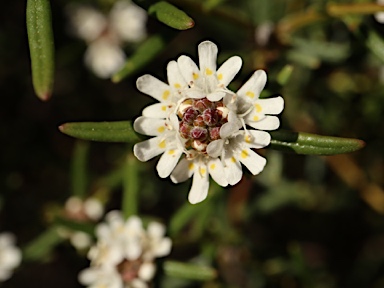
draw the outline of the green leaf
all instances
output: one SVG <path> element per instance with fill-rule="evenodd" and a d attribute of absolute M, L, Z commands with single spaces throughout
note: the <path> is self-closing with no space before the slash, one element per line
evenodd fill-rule
<path fill-rule="evenodd" d="M 136 133 L 133 129 L 131 121 L 116 121 L 112 122 L 80 122 L 66 123 L 60 126 L 59 125 L 59 130 L 63 133 L 76 138 L 86 140 L 105 142 L 122 142 L 135 143 L 142 140 Z"/>
<path fill-rule="evenodd" d="M 270 147 L 273 149 L 294 152 L 298 154 L 319 155 L 332 155 L 353 152 L 365 147 L 365 142 L 361 140 L 356 139 L 325 136 L 307 133 L 278 130 L 280 131 L 271 132 L 272 139 Z"/>
<path fill-rule="evenodd" d="M 376 32 L 371 29 L 370 29 L 368 33 L 368 35 L 365 41 L 366 46 L 370 49 L 372 53 L 376 55 L 381 61 L 382 62 L 384 62 L 384 39 Z"/>
<path fill-rule="evenodd" d="M 68 219 L 58 216 L 55 217 L 54 222 L 56 225 L 56 227 L 64 227 L 74 231 L 80 231 L 90 235 L 93 235 L 95 228 L 95 224 L 92 223 L 80 222 L 74 220 Z"/>
<path fill-rule="evenodd" d="M 58 230 L 58 226 L 51 226 L 50 228 L 41 234 L 23 249 L 23 259 L 29 261 L 40 260 L 48 255 L 53 249 L 57 244 L 58 244 L 65 240 L 59 235 Z"/>
<path fill-rule="evenodd" d="M 71 175 L 72 195 L 77 196 L 81 198 L 86 195 L 87 189 L 87 181 L 88 177 L 87 172 L 87 164 L 89 148 L 89 142 L 81 141 L 76 141 L 71 162 Z"/>
<path fill-rule="evenodd" d="M 169 41 L 167 37 L 159 35 L 154 35 L 143 42 L 129 58 L 121 70 L 114 74 L 111 80 L 116 83 L 120 82 L 123 79 L 131 75 L 143 67 L 157 56 L 166 46 Z"/>
<path fill-rule="evenodd" d="M 35 92 L 40 99 L 44 101 L 48 100 L 51 96 L 54 78 L 54 45 L 51 18 L 51 12 L 49 0 L 27 0 L 26 16 L 26 20 L 30 52 L 33 84 Z"/>
<path fill-rule="evenodd" d="M 138 211 L 138 198 L 139 186 L 138 165 L 138 160 L 131 154 L 127 155 L 126 163 L 124 168 L 123 187 L 123 193 L 122 210 L 125 219 L 133 215 L 137 215 Z"/>
<path fill-rule="evenodd" d="M 217 274 L 216 270 L 210 267 L 193 264 L 186 263 L 173 261 L 164 261 L 163 268 L 166 275 L 173 277 L 193 280 L 208 281 L 216 278 Z"/>
<path fill-rule="evenodd" d="M 192 18 L 191 18 L 183 11 L 179 9 L 173 5 L 165 1 L 159 1 L 148 8 L 149 15 L 156 17 L 159 21 L 175 29 L 180 30 L 184 30 L 192 28 L 195 24 Z"/>

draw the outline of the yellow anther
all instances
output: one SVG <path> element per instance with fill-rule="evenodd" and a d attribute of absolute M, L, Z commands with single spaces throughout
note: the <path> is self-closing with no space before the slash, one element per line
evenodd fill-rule
<path fill-rule="evenodd" d="M 206 75 L 212 75 L 213 73 L 213 71 L 211 69 L 207 68 L 205 70 Z"/>
<path fill-rule="evenodd" d="M 169 90 L 165 90 L 163 93 L 162 98 L 163 100 L 167 100 L 170 94 L 170 91 Z"/>
<path fill-rule="evenodd" d="M 262 109 L 261 105 L 256 103 L 255 106 L 254 104 L 257 113 L 259 113 L 263 110 Z"/>
<path fill-rule="evenodd" d="M 163 140 L 157 145 L 161 148 L 164 149 L 166 147 L 166 143 L 165 140 Z"/>
<path fill-rule="evenodd" d="M 203 177 L 205 175 L 206 171 L 206 169 L 204 168 L 200 168 L 200 173 Z"/>
<path fill-rule="evenodd" d="M 177 90 L 178 89 L 182 87 L 181 86 L 179 83 L 175 83 L 174 86 Z"/>
<path fill-rule="evenodd" d="M 160 127 L 156 130 L 160 133 L 163 133 L 165 131 L 165 127 L 163 126 Z"/>
<path fill-rule="evenodd" d="M 223 78 L 223 74 L 221 73 L 217 75 L 217 79 L 220 80 L 224 79 Z"/>
<path fill-rule="evenodd" d="M 214 170 L 216 166 L 213 162 L 210 166 L 210 169 L 213 170 Z"/>
<path fill-rule="evenodd" d="M 175 152 L 175 150 L 171 149 L 173 150 L 169 150 L 168 153 L 168 154 L 173 155 Z"/>
<path fill-rule="evenodd" d="M 231 157 L 231 161 L 234 163 L 236 163 L 236 159 L 233 157 Z"/>
<path fill-rule="evenodd" d="M 188 167 L 190 169 L 188 170 L 193 170 L 194 168 L 194 164 L 192 163 L 190 163 Z"/>
<path fill-rule="evenodd" d="M 241 155 L 241 157 L 245 159 L 246 158 L 249 156 L 248 152 L 246 150 L 242 150 Z"/>
<path fill-rule="evenodd" d="M 253 121 L 259 121 L 259 117 L 258 116 L 254 116 L 253 119 Z"/>
<path fill-rule="evenodd" d="M 248 91 L 247 93 L 246 91 L 246 96 L 251 97 L 249 98 L 254 98 L 255 96 L 255 95 L 252 91 Z"/>
<path fill-rule="evenodd" d="M 199 78 L 199 75 L 196 73 L 191 74 L 193 75 L 193 79 L 196 80 Z"/>
<path fill-rule="evenodd" d="M 167 107 L 166 106 L 162 106 L 161 109 L 162 111 L 166 111 Z"/>

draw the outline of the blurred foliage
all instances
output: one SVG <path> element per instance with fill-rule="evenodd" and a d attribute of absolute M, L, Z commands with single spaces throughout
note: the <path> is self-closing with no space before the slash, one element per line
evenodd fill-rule
<path fill-rule="evenodd" d="M 384 91 L 384 24 L 378 23 L 372 14 L 384 10 L 372 1 L 280 0 L 170 0 L 172 5 L 193 19 L 195 27 L 184 31 L 176 31 L 152 17 L 147 24 L 149 41 L 156 41 L 149 55 L 145 43 L 126 48 L 128 61 L 122 76 L 115 76 L 114 81 L 98 79 L 84 67 L 83 60 L 86 44 L 69 36 L 65 8 L 69 2 L 90 3 L 80 0 L 51 2 L 56 64 L 52 97 L 44 103 L 35 96 L 32 80 L 25 19 L 26 5 L 19 1 L 10 1 L 0 12 L 0 90 L 3 100 L 0 109 L 2 142 L 0 177 L 1 230 L 14 232 L 25 252 L 24 263 L 2 287 L 39 287 L 43 282 L 45 287 L 79 287 L 76 274 L 88 264 L 83 253 L 78 253 L 68 242 L 58 238 L 56 227 L 60 226 L 90 232 L 95 223 L 82 223 L 66 219 L 61 212 L 65 201 L 72 193 L 92 195 L 100 199 L 108 210 L 121 208 L 127 184 L 127 156 L 132 148 L 124 144 L 92 142 L 82 148 L 75 139 L 61 133 L 57 127 L 68 122 L 115 121 L 131 121 L 153 100 L 137 91 L 135 83 L 138 76 L 148 73 L 166 81 L 165 67 L 168 61 L 184 53 L 197 60 L 197 44 L 208 38 L 219 46 L 219 64 L 232 55 L 241 55 L 244 65 L 231 85 L 231 89 L 238 89 L 256 69 L 266 69 L 269 79 L 264 96 L 279 94 L 285 98 L 285 108 L 281 117 L 282 129 L 365 140 L 367 146 L 358 152 L 336 156 L 304 156 L 266 149 L 261 152 L 269 160 L 265 170 L 257 177 L 246 174 L 238 185 L 225 189 L 212 184 L 208 200 L 192 206 L 186 200 L 191 181 L 174 186 L 169 179 L 160 179 L 155 172 L 156 160 L 135 165 L 134 172 L 138 181 L 138 212 L 144 216 L 157 218 L 167 224 L 174 246 L 168 262 L 155 280 L 155 287 L 240 287 L 379 288 L 384 286 Z M 210 268 L 205 273 L 218 277 L 180 279 L 178 262 Z M 109 7 L 114 0 L 98 0 L 101 7 Z M 176 267 L 173 274 L 166 271 Z"/>

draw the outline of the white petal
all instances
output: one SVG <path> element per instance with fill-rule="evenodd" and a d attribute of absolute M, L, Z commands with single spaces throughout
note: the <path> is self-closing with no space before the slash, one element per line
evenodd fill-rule
<path fill-rule="evenodd" d="M 123 50 L 116 44 L 107 40 L 103 39 L 99 39 L 91 43 L 85 53 L 84 58 L 85 63 L 90 70 L 95 73 L 98 77 L 106 79 L 112 76 L 116 72 L 124 65 L 125 61 L 125 55 Z"/>
<path fill-rule="evenodd" d="M 135 131 L 141 134 L 142 134 L 150 136 L 157 136 L 162 134 L 168 131 L 168 127 L 164 124 L 167 122 L 163 119 L 154 118 L 150 118 L 142 116 L 139 116 L 135 121 L 133 127 Z"/>
<path fill-rule="evenodd" d="M 271 114 L 276 115 L 282 112 L 282 111 L 284 107 L 284 99 L 280 96 L 278 97 L 271 98 L 265 99 L 258 99 L 255 104 L 256 105 L 260 105 L 261 106 L 256 106 L 256 110 L 260 109 L 259 113 L 260 112 L 264 114 Z"/>
<path fill-rule="evenodd" d="M 171 174 L 183 152 L 181 150 L 177 149 L 172 149 L 164 152 L 164 153 L 160 158 L 157 164 L 156 168 L 158 173 L 161 178 L 165 178 L 169 176 Z"/>
<path fill-rule="evenodd" d="M 169 146 L 168 140 L 161 136 L 158 136 L 136 144 L 134 145 L 133 150 L 134 154 L 140 161 L 145 162 L 162 153 L 167 149 L 167 143 Z"/>
<path fill-rule="evenodd" d="M 88 42 L 92 42 L 100 36 L 105 29 L 107 25 L 107 20 L 105 16 L 94 8 L 87 6 L 83 6 L 76 4 L 70 4 L 67 8 L 67 14 L 69 15 L 71 26 L 71 32 L 75 34 L 78 37 Z"/>
<path fill-rule="evenodd" d="M 158 222 L 151 222 L 148 224 L 147 231 L 148 235 L 152 238 L 159 239 L 163 237 L 165 233 L 165 226 L 162 224 Z"/>
<path fill-rule="evenodd" d="M 249 141 L 246 141 L 248 147 L 252 148 L 256 148 L 259 149 L 265 147 L 270 144 L 271 138 L 270 134 L 268 132 L 255 130 L 250 130 L 247 132 L 251 135 L 250 139 L 246 139 Z"/>
<path fill-rule="evenodd" d="M 161 103 L 158 103 L 150 105 L 143 109 L 142 114 L 144 116 L 150 118 L 165 118 L 174 110 L 175 106 L 171 104 Z"/>
<path fill-rule="evenodd" d="M 264 168 L 266 164 L 266 159 L 259 155 L 250 149 L 248 147 L 247 149 L 243 149 L 238 151 L 238 155 L 237 156 L 239 161 L 244 164 L 253 175 L 259 174 Z"/>
<path fill-rule="evenodd" d="M 192 182 L 192 186 L 188 196 L 188 199 L 191 204 L 195 204 L 200 202 L 204 200 L 207 196 L 209 187 L 209 176 L 206 165 L 198 165 L 195 169 L 193 178 Z"/>
<path fill-rule="evenodd" d="M 225 171 L 225 175 L 227 180 L 230 185 L 234 185 L 238 183 L 241 180 L 242 176 L 242 171 L 241 164 L 233 157 L 228 157 L 224 159 L 225 164 L 224 171 Z"/>
<path fill-rule="evenodd" d="M 213 42 L 209 41 L 203 41 L 205 42 L 201 42 L 198 46 L 199 64 L 199 65 L 201 73 L 206 76 L 212 76 L 213 78 L 215 71 L 216 73 L 216 65 L 218 49 L 216 45 Z"/>
<path fill-rule="evenodd" d="M 246 124 L 256 129 L 265 130 L 274 130 L 278 128 L 280 124 L 280 121 L 278 117 L 274 116 L 267 116 L 265 117 L 259 121 L 250 121 L 246 119 Z"/>
<path fill-rule="evenodd" d="M 147 74 L 138 78 L 136 83 L 137 87 L 138 90 L 154 98 L 160 102 L 168 102 L 171 98 L 171 94 L 170 96 L 171 91 L 170 87 L 168 85 L 154 77 L 151 75 Z"/>
<path fill-rule="evenodd" d="M 155 275 L 156 267 L 153 262 L 144 262 L 140 267 L 139 272 L 138 270 L 138 275 L 142 280 L 147 281 L 151 280 L 154 276 Z"/>
<path fill-rule="evenodd" d="M 168 82 L 171 88 L 177 90 L 181 90 L 185 88 L 187 88 L 187 84 L 182 75 L 180 71 L 178 63 L 175 61 L 170 61 L 167 66 L 167 72 Z"/>
<path fill-rule="evenodd" d="M 158 257 L 162 257 L 168 255 L 169 255 L 172 246 L 172 242 L 170 238 L 167 237 L 162 239 L 157 244 L 155 248 L 155 256 Z"/>
<path fill-rule="evenodd" d="M 188 160 L 184 157 L 177 165 L 173 171 L 170 178 L 174 183 L 178 183 L 186 181 L 187 179 L 191 177 L 194 171 L 194 167 L 195 165 L 192 160 Z"/>
<path fill-rule="evenodd" d="M 92 241 L 91 237 L 87 234 L 81 231 L 76 231 L 72 236 L 71 234 L 70 240 L 71 244 L 77 249 L 84 249 L 92 245 Z"/>
<path fill-rule="evenodd" d="M 239 96 L 243 97 L 248 101 L 253 102 L 257 100 L 258 99 L 261 92 L 264 88 L 267 80 L 267 76 L 264 70 L 258 70 L 254 72 L 254 73 L 248 81 L 241 87 L 237 93 Z"/>
<path fill-rule="evenodd" d="M 181 73 L 184 78 L 188 84 L 194 83 L 202 81 L 201 78 L 202 78 L 199 69 L 195 63 L 190 57 L 183 55 L 178 58 L 177 62 Z"/>
<path fill-rule="evenodd" d="M 224 140 L 222 139 L 217 139 L 219 140 L 215 140 L 208 144 L 206 151 L 209 156 L 213 158 L 215 158 L 219 157 L 222 153 L 223 148 L 224 144 Z"/>
<path fill-rule="evenodd" d="M 217 71 L 217 76 L 219 83 L 219 84 L 223 84 L 224 86 L 228 86 L 228 85 L 233 79 L 234 78 L 241 68 L 242 64 L 242 59 L 238 56 L 233 56 L 224 62 Z"/>
<path fill-rule="evenodd" d="M 218 184 L 223 187 L 225 187 L 228 185 L 228 181 L 226 179 L 223 165 L 221 161 L 217 158 L 218 159 L 213 159 L 209 161 L 208 165 L 208 169 L 209 173 L 214 181 Z"/>
<path fill-rule="evenodd" d="M 84 211 L 87 216 L 91 219 L 95 221 L 99 220 L 102 216 L 104 212 L 104 208 L 102 204 L 98 199 L 94 198 L 88 198 L 84 203 Z"/>
<path fill-rule="evenodd" d="M 96 282 L 98 273 L 99 273 L 98 269 L 94 268 L 88 268 L 81 271 L 80 272 L 78 276 L 78 279 L 81 284 L 85 285 L 89 285 L 94 282 Z"/>
<path fill-rule="evenodd" d="M 132 2 L 130 1 L 117 1 L 111 10 L 109 19 L 110 21 L 111 30 L 117 34 L 122 40 L 130 42 L 137 42 L 143 39 L 146 35 L 146 26 L 145 28 L 147 17 L 148 17 L 146 11 Z"/>
<path fill-rule="evenodd" d="M 184 92 L 186 97 L 189 98 L 197 99 L 206 97 L 206 93 L 204 91 L 197 87 L 196 87 L 189 89 L 185 91 Z"/>
<path fill-rule="evenodd" d="M 222 99 L 226 94 L 224 91 L 216 91 L 207 95 L 207 99 L 212 102 L 218 101 Z"/>
<path fill-rule="evenodd" d="M 229 137 L 235 133 L 242 127 L 242 123 L 237 118 L 233 119 L 232 117 L 231 121 L 228 122 L 222 125 L 222 126 L 220 129 L 220 137 L 223 139 Z"/>
<path fill-rule="evenodd" d="M 129 284 L 129 286 L 120 287 L 123 288 L 148 288 L 149 286 L 146 282 L 140 279 L 136 278 L 132 280 Z M 95 287 L 98 288 L 100 287 Z M 110 288 L 109 286 L 108 288 Z"/>

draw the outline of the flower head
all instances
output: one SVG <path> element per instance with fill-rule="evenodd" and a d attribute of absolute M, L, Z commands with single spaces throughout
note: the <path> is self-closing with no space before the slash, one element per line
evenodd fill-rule
<path fill-rule="evenodd" d="M 13 235 L 9 233 L 1 233 L 0 236 L 0 282 L 4 281 L 10 278 L 15 268 L 20 265 L 21 260 L 22 256 L 21 252 L 19 248 L 15 246 L 15 240 Z"/>
<path fill-rule="evenodd" d="M 154 262 L 154 258 L 166 256 L 170 253 L 171 245 L 171 240 L 165 236 L 165 228 L 162 224 L 155 222 L 151 222 L 145 230 L 139 217 L 132 216 L 125 221 L 119 211 L 112 211 L 106 215 L 106 222 L 99 224 L 96 229 L 97 243 L 89 250 L 88 257 L 91 261 L 91 267 L 80 272 L 79 279 L 81 283 L 90 287 L 114 287 L 118 288 L 129 287 L 148 287 L 147 282 L 151 280 L 155 274 L 156 268 Z"/>
<path fill-rule="evenodd" d="M 108 15 L 106 15 L 93 7 L 84 5 L 69 5 L 68 10 L 71 33 L 87 42 L 88 48 L 85 54 L 85 63 L 99 78 L 107 78 L 119 70 L 125 62 L 125 53 L 121 47 L 125 43 L 135 43 L 140 41 L 145 38 L 146 34 L 146 28 L 145 28 L 147 16 L 146 12 L 135 4 L 125 0 L 115 2 Z"/>
<path fill-rule="evenodd" d="M 199 61 L 199 68 L 190 57 L 183 55 L 178 58 L 177 62 L 171 61 L 168 65 L 168 85 L 149 75 L 142 76 L 138 81 L 138 89 L 161 102 L 144 108 L 143 115 L 135 121 L 134 128 L 137 132 L 155 137 L 135 145 L 134 153 L 139 160 L 146 161 L 158 155 L 163 153 L 157 166 L 157 171 L 161 177 L 171 176 L 171 180 L 176 183 L 182 182 L 193 176 L 193 182 L 188 198 L 191 203 L 198 203 L 206 198 L 209 186 L 209 175 L 221 186 L 233 185 L 240 181 L 242 174 L 241 164 L 243 164 L 255 175 L 261 172 L 266 164 L 266 160 L 251 150 L 267 146 L 270 142 L 270 134 L 262 130 L 273 130 L 279 127 L 279 119 L 275 115 L 282 111 L 284 103 L 282 97 L 266 99 L 260 99 L 260 94 L 266 83 L 266 73 L 261 70 L 256 71 L 252 77 L 236 93 L 226 88 L 241 68 L 242 60 L 237 56 L 233 56 L 223 63 L 220 68 L 216 70 L 217 46 L 209 41 L 204 41 L 198 45 Z M 186 156 L 178 162 L 182 154 Z"/>

